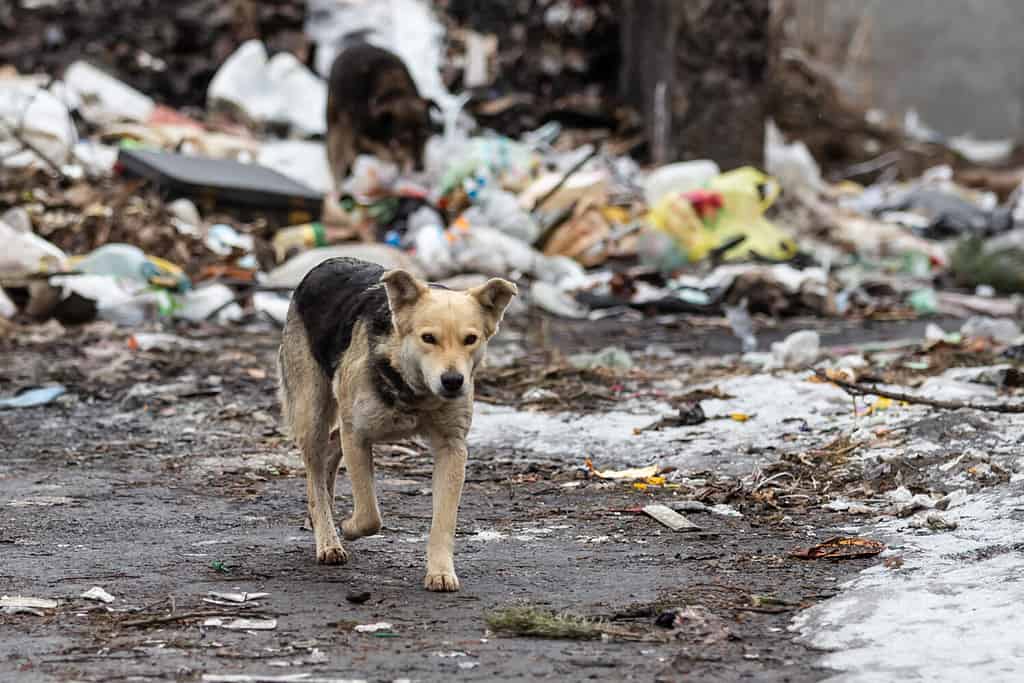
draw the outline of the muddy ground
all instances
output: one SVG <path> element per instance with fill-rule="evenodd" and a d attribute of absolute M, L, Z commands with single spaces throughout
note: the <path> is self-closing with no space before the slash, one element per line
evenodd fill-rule
<path fill-rule="evenodd" d="M 268 325 L 229 329 L 197 328 L 176 330 L 200 345 L 192 351 L 131 351 L 127 333 L 98 325 L 66 331 L 51 326 L 15 329 L 0 341 L 0 396 L 28 386 L 60 381 L 69 392 L 48 406 L 0 412 L 0 594 L 59 599 L 59 607 L 34 614 L 0 614 L 0 679 L 22 681 L 201 680 L 203 675 L 281 676 L 308 672 L 314 679 L 419 680 L 701 680 L 816 681 L 828 675 L 813 664 L 817 656 L 786 630 L 793 614 L 836 593 L 838 582 L 877 560 L 801 561 L 787 553 L 834 535 L 849 519 L 838 513 L 792 513 L 732 500 L 743 517 L 688 513 L 700 531 L 672 532 L 636 511 L 647 502 L 678 503 L 693 491 L 654 486 L 644 489 L 586 478 L 581 461 L 523 459 L 511 448 L 478 449 L 471 454 L 455 556 L 463 591 L 432 595 L 421 588 L 430 506 L 430 459 L 416 443 L 378 450 L 378 476 L 385 527 L 381 535 L 348 544 L 354 559 L 342 568 L 316 565 L 311 533 L 304 529 L 304 482 L 298 455 L 278 429 L 273 367 L 278 333 Z M 594 618 L 615 634 L 602 640 L 544 640 L 491 633 L 484 620 L 487 612 L 518 604 Z M 672 332 L 650 322 L 635 326 L 634 345 L 656 343 L 688 353 L 729 351 L 736 342 L 722 328 L 685 326 Z M 542 332 L 521 329 L 520 340 L 544 336 L 566 353 L 624 338 L 611 323 L 586 336 L 576 326 L 553 322 Z M 277 619 L 275 630 L 248 632 L 202 625 L 211 616 Z M 218 605 L 202 601 L 210 591 L 267 592 L 252 605 Z M 692 607 L 680 628 L 657 627 L 657 616 L 675 607 Z M 875 338 L 920 337 L 917 325 L 875 328 Z M 108 607 L 77 596 L 98 585 L 118 598 Z M 392 623 L 388 633 L 357 633 L 355 624 Z M 338 515 L 346 514 L 348 482 L 339 486 Z M 870 339 L 863 326 L 852 326 L 846 336 Z M 729 500 L 720 490 L 709 501 Z"/>

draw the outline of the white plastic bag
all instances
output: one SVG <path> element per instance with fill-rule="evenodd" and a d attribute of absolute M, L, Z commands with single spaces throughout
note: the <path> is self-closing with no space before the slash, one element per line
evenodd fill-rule
<path fill-rule="evenodd" d="M 250 40 L 243 44 L 227 59 L 214 76 L 208 89 L 207 98 L 212 107 L 225 103 L 238 108 L 248 117 L 258 122 L 277 122 L 289 124 L 307 135 L 323 134 L 327 130 L 325 121 L 327 93 L 326 84 L 289 53 L 279 53 L 269 60 L 265 46 L 259 40 Z"/>

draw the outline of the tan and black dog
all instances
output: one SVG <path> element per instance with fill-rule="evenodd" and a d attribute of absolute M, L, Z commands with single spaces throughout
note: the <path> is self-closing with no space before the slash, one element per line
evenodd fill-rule
<path fill-rule="evenodd" d="M 408 69 L 398 56 L 387 50 L 362 42 L 342 50 L 333 63 L 328 79 L 328 97 L 326 115 L 328 161 L 336 189 L 347 176 L 356 157 L 361 154 L 369 154 L 394 163 L 404 170 L 422 167 L 425 144 L 431 133 L 430 109 L 433 102 L 421 97 Z"/>
<path fill-rule="evenodd" d="M 336 530 L 333 513 L 335 479 L 342 457 L 352 483 L 353 512 L 340 526 L 347 540 L 378 533 L 382 525 L 373 479 L 372 444 L 421 434 L 434 450 L 433 513 L 427 548 L 425 588 L 434 591 L 456 591 L 460 587 L 453 563 L 454 534 L 467 457 L 466 438 L 472 418 L 475 373 L 512 297 L 518 292 L 515 285 L 497 277 L 476 288 L 460 292 L 420 282 L 403 270 L 384 271 L 380 266 L 349 258 L 333 258 L 311 270 L 295 291 L 286 322 L 279 354 L 280 395 L 286 424 L 301 451 L 306 466 L 308 511 L 315 538 L 317 560 L 336 565 L 349 559 Z M 329 438 L 335 429 L 340 430 L 341 448 Z"/>

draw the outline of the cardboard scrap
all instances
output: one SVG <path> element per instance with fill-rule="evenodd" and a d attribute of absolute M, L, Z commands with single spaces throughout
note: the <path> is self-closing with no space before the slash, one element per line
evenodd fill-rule
<path fill-rule="evenodd" d="M 687 530 L 685 531 L 700 530 L 701 527 L 693 523 L 687 518 L 665 505 L 659 504 L 646 505 L 642 510 L 644 513 L 670 529 L 674 531 Z"/>
<path fill-rule="evenodd" d="M 637 468 L 631 468 L 620 470 L 597 470 L 593 465 L 589 458 L 586 462 L 586 466 L 595 477 L 607 480 L 641 480 L 658 475 L 661 468 L 656 463 L 645 467 Z"/>

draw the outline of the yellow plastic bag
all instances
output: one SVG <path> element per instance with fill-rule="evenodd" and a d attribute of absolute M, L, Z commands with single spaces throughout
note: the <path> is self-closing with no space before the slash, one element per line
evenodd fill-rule
<path fill-rule="evenodd" d="M 670 194 L 661 199 L 648 214 L 648 222 L 674 239 L 678 247 L 690 262 L 703 260 L 712 251 L 741 237 L 745 239 L 723 253 L 723 259 L 729 261 L 743 260 L 755 255 L 772 260 L 784 260 L 792 257 L 798 252 L 794 240 L 764 216 L 764 212 L 774 203 L 780 192 L 779 184 L 775 179 L 752 167 L 744 167 L 719 175 L 708 182 L 707 189 L 720 195 L 722 206 L 701 216 L 687 198 L 680 194 Z"/>

